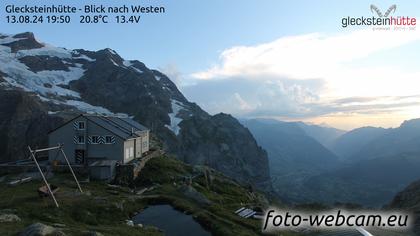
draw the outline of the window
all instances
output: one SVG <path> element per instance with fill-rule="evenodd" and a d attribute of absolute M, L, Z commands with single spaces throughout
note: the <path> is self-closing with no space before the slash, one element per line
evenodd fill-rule
<path fill-rule="evenodd" d="M 99 136 L 95 135 L 94 135 L 89 138 L 91 138 L 90 143 L 93 144 L 99 144 L 100 138 Z"/>
<path fill-rule="evenodd" d="M 85 136 L 81 135 L 77 136 L 74 136 L 74 144 L 85 144 Z"/>
<path fill-rule="evenodd" d="M 105 136 L 105 144 L 114 144 L 115 143 L 115 139 L 114 136 Z"/>
<path fill-rule="evenodd" d="M 144 141 L 142 144 L 143 149 L 146 149 L 148 144 L 147 141 Z"/>
<path fill-rule="evenodd" d="M 85 121 L 78 121 L 77 124 L 77 129 L 80 130 L 85 130 Z"/>
<path fill-rule="evenodd" d="M 83 136 L 78 136 L 77 139 L 77 144 L 85 144 L 85 137 Z"/>

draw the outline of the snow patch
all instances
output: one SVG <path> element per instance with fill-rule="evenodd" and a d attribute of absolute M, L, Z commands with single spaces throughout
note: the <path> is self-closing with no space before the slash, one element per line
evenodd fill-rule
<path fill-rule="evenodd" d="M 160 81 L 162 77 L 157 75 L 154 76 L 157 81 Z"/>
<path fill-rule="evenodd" d="M 111 62 L 116 66 L 119 67 L 121 65 L 119 65 L 111 58 L 110 57 Z"/>
<path fill-rule="evenodd" d="M 79 110 L 89 114 L 97 114 L 108 115 L 112 115 L 115 113 L 113 113 L 107 109 L 99 106 L 94 106 L 82 101 L 72 100 L 68 100 L 64 103 L 67 105 L 75 107 Z"/>
<path fill-rule="evenodd" d="M 86 60 L 90 62 L 94 62 L 97 60 L 95 59 L 94 59 L 82 54 L 78 55 L 80 56 L 74 57 L 72 58 L 75 59 L 81 59 Z"/>
<path fill-rule="evenodd" d="M 178 115 L 179 111 L 184 110 L 185 110 L 185 106 L 182 102 L 175 100 L 171 99 L 172 113 L 170 113 L 168 114 L 170 118 L 170 125 L 165 125 L 165 127 L 166 127 L 172 131 L 176 135 L 178 135 L 181 128 L 180 129 L 179 124 L 183 119 L 178 117 Z"/>
<path fill-rule="evenodd" d="M 20 58 L 27 56 L 46 56 L 62 58 L 71 58 L 72 56 L 70 51 L 63 48 L 54 47 L 49 45 L 45 45 L 44 47 L 40 48 L 25 50 L 19 50 L 16 54 L 17 57 Z"/>
<path fill-rule="evenodd" d="M 170 92 L 172 91 L 170 88 L 165 85 L 164 86 L 163 84 L 162 89 L 166 90 Z"/>
<path fill-rule="evenodd" d="M 144 73 L 143 71 L 133 66 L 129 67 L 135 70 L 135 71 L 141 74 Z"/>
<path fill-rule="evenodd" d="M 1 34 L 0 36 L 2 37 L 6 37 L 2 39 L 0 37 L 0 44 L 7 44 L 17 41 L 22 40 L 22 38 L 14 38 L 10 36 Z"/>
<path fill-rule="evenodd" d="M 108 48 L 107 50 L 112 54 L 115 55 L 119 55 L 113 50 Z"/>
<path fill-rule="evenodd" d="M 76 64 L 76 67 L 69 67 L 69 71 L 47 71 L 33 72 L 23 63 L 19 61 L 17 56 L 11 52 L 10 48 L 5 46 L 0 46 L 0 70 L 8 75 L 4 78 L 10 86 L 20 88 L 25 91 L 37 93 L 40 97 L 44 97 L 44 100 L 49 100 L 50 95 L 57 96 L 67 96 L 76 98 L 80 98 L 80 95 L 74 91 L 60 87 L 59 85 L 68 85 L 70 81 L 76 80 L 81 78 L 85 71 L 80 64 Z M 56 50 L 60 52 L 60 49 Z"/>
<path fill-rule="evenodd" d="M 9 75 L 4 79 L 11 85 L 22 88 L 26 91 L 32 91 L 45 96 L 48 94 L 53 94 L 61 96 L 67 96 L 80 97 L 76 92 L 56 86 L 58 85 L 67 85 L 71 81 L 76 80 L 83 76 L 84 72 L 80 64 L 75 65 L 78 67 L 69 67 L 69 71 L 41 71 L 36 73 L 30 70 L 26 65 L 22 63 L 6 49 L 0 46 L 0 70 Z"/>
<path fill-rule="evenodd" d="M 124 59 L 123 64 L 124 66 L 135 70 L 136 72 L 142 74 L 140 73 L 144 73 L 143 71 L 135 67 L 131 61 L 125 60 Z"/>
<path fill-rule="evenodd" d="M 132 62 L 128 60 L 124 60 L 123 63 L 123 65 L 127 67 L 131 67 L 132 66 Z"/>

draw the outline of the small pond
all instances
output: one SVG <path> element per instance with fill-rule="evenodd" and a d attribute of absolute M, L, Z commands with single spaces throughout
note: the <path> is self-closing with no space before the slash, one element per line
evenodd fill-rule
<path fill-rule="evenodd" d="M 135 224 L 152 225 L 164 231 L 164 234 L 168 236 L 183 236 L 187 235 L 202 236 L 211 236 L 211 234 L 207 231 L 198 223 L 193 219 L 191 215 L 187 215 L 183 213 L 176 210 L 169 205 L 153 205 L 155 206 L 150 206 L 140 213 L 138 215 L 134 216 L 133 221 Z"/>

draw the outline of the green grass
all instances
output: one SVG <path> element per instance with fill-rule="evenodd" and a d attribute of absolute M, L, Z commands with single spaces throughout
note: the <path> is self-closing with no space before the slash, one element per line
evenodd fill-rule
<path fill-rule="evenodd" d="M 128 205 L 127 194 L 122 192 L 117 196 L 108 193 L 107 185 L 103 183 L 91 183 L 82 185 L 84 192 L 89 194 L 79 194 L 75 185 L 71 182 L 71 178 L 61 176 L 50 179 L 50 183 L 61 187 L 56 197 L 60 207 L 56 208 L 51 198 L 40 198 L 37 192 L 37 188 L 43 184 L 39 181 L 34 181 L 14 187 L 9 187 L 4 184 L 0 184 L 2 191 L 0 191 L 0 210 L 9 209 L 23 220 L 17 223 L 2 223 L 0 230 L 0 235 L 16 235 L 27 226 L 33 223 L 39 222 L 49 225 L 56 223 L 66 224 L 66 228 L 62 231 L 71 235 L 82 235 L 86 231 L 97 231 L 107 235 L 161 235 L 156 230 L 146 229 L 136 227 L 134 228 L 124 224 L 125 220 L 130 218 L 130 210 L 120 209 L 114 204 L 125 201 L 124 205 Z M 129 203 L 131 207 L 136 207 L 140 208 L 144 207 L 143 203 L 134 201 Z"/>
<path fill-rule="evenodd" d="M 253 219 L 245 219 L 235 215 L 234 211 L 243 206 L 258 206 L 263 207 L 266 203 L 262 194 L 249 192 L 249 190 L 239 185 L 216 172 L 212 171 L 213 181 L 211 185 L 207 187 L 206 180 L 203 176 L 194 178 L 192 185 L 195 189 L 211 201 L 212 205 L 204 205 L 189 198 L 181 191 L 185 182 L 185 177 L 196 175 L 200 173 L 200 168 L 194 168 L 175 159 L 163 156 L 150 160 L 141 172 L 139 178 L 135 181 L 136 191 L 147 187 L 156 186 L 153 190 L 145 193 L 140 196 L 135 194 L 127 187 L 112 189 L 107 184 L 99 182 L 92 182 L 81 185 L 85 194 L 78 193 L 76 186 L 70 175 L 64 174 L 56 174 L 54 178 L 49 179 L 50 183 L 60 187 L 57 197 L 60 208 L 56 208 L 51 198 L 40 198 L 36 190 L 43 184 L 39 181 L 34 181 L 14 187 L 10 187 L 0 182 L 0 210 L 8 209 L 20 217 L 23 221 L 15 223 L 2 223 L 0 229 L 0 235 L 16 235 L 27 226 L 38 221 L 50 225 L 57 223 L 67 225 L 62 231 L 69 235 L 82 235 L 87 231 L 96 231 L 106 235 L 161 235 L 161 233 L 153 227 L 129 227 L 124 222 L 149 205 L 162 204 L 170 204 L 176 209 L 192 215 L 195 220 L 214 235 L 260 235 L 261 222 Z M 295 235 L 283 233 L 284 236 Z"/>

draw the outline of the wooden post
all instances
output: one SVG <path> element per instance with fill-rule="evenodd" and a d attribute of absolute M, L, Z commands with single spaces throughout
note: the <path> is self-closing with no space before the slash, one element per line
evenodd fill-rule
<path fill-rule="evenodd" d="M 64 158 L 65 158 L 66 162 L 69 167 L 72 174 L 74 178 L 81 193 L 83 193 L 83 192 L 80 185 L 74 172 L 70 164 L 64 151 L 63 152 L 63 147 L 60 143 L 59 145 L 59 148 L 61 152 L 62 153 Z"/>
<path fill-rule="evenodd" d="M 58 149 L 61 147 L 59 146 L 55 147 L 53 147 L 42 149 L 37 149 L 32 152 L 36 152 L 35 153 L 48 151 Z"/>
<path fill-rule="evenodd" d="M 59 207 L 58 203 L 51 189 L 49 184 L 46 179 L 46 178 L 43 173 L 38 163 L 34 154 L 34 150 L 33 152 L 29 145 L 28 148 L 31 154 L 32 158 L 34 161 L 43 179 L 43 180 L 47 187 L 49 192 L 52 197 L 57 208 Z"/>

